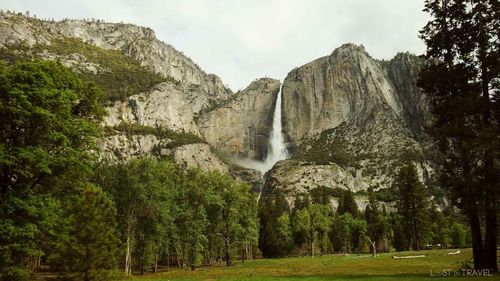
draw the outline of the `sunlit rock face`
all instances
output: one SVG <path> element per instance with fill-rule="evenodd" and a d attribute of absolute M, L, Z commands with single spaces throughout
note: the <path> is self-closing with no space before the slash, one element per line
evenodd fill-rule
<path fill-rule="evenodd" d="M 263 160 L 267 154 L 268 145 L 272 124 L 273 113 L 276 96 L 279 90 L 280 84 L 278 80 L 267 78 L 262 78 L 254 81 L 245 89 L 237 93 L 229 100 L 211 111 L 202 114 L 198 120 L 198 126 L 201 133 L 206 139 L 208 143 L 220 150 L 233 156 L 241 158 L 247 158 L 255 160 Z"/>

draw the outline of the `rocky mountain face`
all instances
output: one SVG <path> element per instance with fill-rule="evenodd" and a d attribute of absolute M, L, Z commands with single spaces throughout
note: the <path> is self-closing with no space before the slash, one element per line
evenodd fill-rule
<path fill-rule="evenodd" d="M 264 159 L 267 151 L 273 116 L 273 111 L 275 107 L 276 97 L 280 87 L 280 81 L 268 78 L 263 78 L 254 81 L 245 89 L 238 93 L 232 98 L 217 108 L 203 115 L 199 118 L 197 123 L 202 134 L 206 139 L 209 144 L 227 153 L 241 157 L 250 158 L 260 160 Z"/>
<path fill-rule="evenodd" d="M 41 20 L 10 13 L 1 13 L 0 18 L 0 47 L 17 46 L 21 44 L 29 46 L 41 45 L 51 45 L 55 39 L 68 38 L 77 38 L 83 41 L 104 49 L 119 50 L 136 60 L 145 68 L 164 77 L 169 77 L 179 82 L 192 109 L 194 114 L 198 114 L 201 110 L 212 107 L 219 102 L 228 99 L 232 94 L 231 90 L 225 87 L 220 78 L 215 75 L 206 73 L 190 59 L 171 46 L 156 39 L 154 31 L 149 28 L 141 27 L 130 24 L 116 23 L 108 23 L 97 20 L 88 21 L 78 20 L 49 21 Z"/>
<path fill-rule="evenodd" d="M 432 162 L 426 150 L 431 144 L 425 137 L 422 130 L 425 122 L 430 117 L 425 95 L 416 87 L 416 76 L 424 61 L 416 56 L 405 53 L 399 54 L 390 61 L 373 60 L 361 45 L 346 44 L 334 50 L 331 55 L 315 60 L 289 72 L 283 84 L 283 130 L 295 152 L 291 159 L 280 162 L 268 173 L 267 192 L 279 191 L 288 194 L 290 198 L 319 186 L 334 188 L 340 188 L 362 193 L 369 187 L 379 190 L 390 188 L 398 168 L 410 161 L 416 161 L 423 181 L 428 181 L 432 175 Z"/>
<path fill-rule="evenodd" d="M 233 94 L 216 75 L 206 73 L 187 57 L 169 45 L 157 40 L 152 29 L 121 23 L 105 23 L 101 21 L 64 20 L 59 22 L 36 19 L 12 13 L 0 13 L 0 54 L 3 59 L 26 56 L 60 61 L 83 77 L 97 82 L 108 91 L 107 116 L 103 124 L 105 135 L 99 142 L 102 158 L 125 161 L 131 158 L 148 154 L 171 158 L 184 167 L 199 166 L 206 170 L 215 169 L 229 173 L 254 185 L 255 190 L 260 190 L 262 176 L 258 171 L 238 168 L 226 160 L 234 156 L 262 161 L 266 157 L 277 95 L 280 89 L 280 81 L 268 78 L 257 79 L 242 91 Z M 358 193 L 356 200 L 361 207 L 366 203 L 363 193 L 369 186 L 378 191 L 390 190 L 397 168 L 411 161 L 416 162 L 423 181 L 429 182 L 433 173 L 432 146 L 422 129 L 431 118 L 425 96 L 416 86 L 416 75 L 424 63 L 423 59 L 407 53 L 400 53 L 387 62 L 374 59 L 361 46 L 346 44 L 336 49 L 329 55 L 306 64 L 289 72 L 282 86 L 282 122 L 284 134 L 292 155 L 290 159 L 278 162 L 266 175 L 264 195 L 283 191 L 291 201 L 297 194 L 306 193 L 318 187 L 347 189 Z"/>
<path fill-rule="evenodd" d="M 121 23 L 106 23 L 101 21 L 65 20 L 59 22 L 50 20 L 40 20 L 18 14 L 1 12 L 0 17 L 0 48 L 10 51 L 5 58 L 18 57 L 40 58 L 60 61 L 85 78 L 89 77 L 111 87 L 128 87 L 142 90 L 131 94 L 127 94 L 119 100 L 109 103 L 107 108 L 108 114 L 103 123 L 105 135 L 99 142 L 101 149 L 101 157 L 113 160 L 126 160 L 134 157 L 150 154 L 171 158 L 181 165 L 187 167 L 199 166 L 206 170 L 215 169 L 229 173 L 229 167 L 212 152 L 212 147 L 206 143 L 195 122 L 195 116 L 231 98 L 233 94 L 216 75 L 206 73 L 187 57 L 169 45 L 157 40 L 152 29 Z M 164 81 L 149 88 L 139 82 L 147 72 L 157 76 L 164 79 L 149 79 L 153 81 Z M 114 85 L 113 77 L 128 76 L 127 85 Z M 112 72 L 116 72 L 114 76 L 105 76 Z M 137 73 L 143 76 L 133 77 Z M 134 68 L 135 72 L 127 70 Z"/>

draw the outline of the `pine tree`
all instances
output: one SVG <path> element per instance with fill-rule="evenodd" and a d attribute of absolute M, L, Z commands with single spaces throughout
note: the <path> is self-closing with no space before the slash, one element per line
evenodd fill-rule
<path fill-rule="evenodd" d="M 500 100 L 499 82 L 500 78 L 500 68 L 498 62 L 500 55 L 499 47 L 500 13 L 498 0 L 473 1 L 459 0 L 449 0 L 433 1 L 427 0 L 424 8 L 433 17 L 420 33 L 427 46 L 427 57 L 433 61 L 421 74 L 419 84 L 429 95 L 435 119 L 431 133 L 440 141 L 440 149 L 444 157 L 441 181 L 443 186 L 452 190 L 453 200 L 468 217 L 472 238 L 474 263 L 475 269 L 488 268 L 497 271 L 496 252 L 497 241 L 496 228 L 496 219 L 498 180 L 500 174 L 498 166 L 494 164 L 500 157 L 500 134 L 498 109 Z M 483 214 L 485 218 L 485 238 L 483 243 L 480 218 Z"/>
<path fill-rule="evenodd" d="M 359 217 L 360 213 L 356 204 L 353 193 L 349 190 L 342 190 L 340 194 L 340 199 L 339 197 L 337 212 L 341 215 L 345 213 L 349 213 L 353 216 L 355 217 Z"/>
<path fill-rule="evenodd" d="M 429 210 L 429 206 L 428 193 L 425 187 L 421 182 L 418 177 L 417 171 L 413 163 L 408 164 L 400 169 L 396 183 L 399 193 L 399 198 L 397 207 L 398 211 L 402 218 L 407 241 L 410 242 L 408 246 L 415 250 L 420 250 L 424 238 L 427 230 Z"/>
<path fill-rule="evenodd" d="M 70 210 L 67 229 L 67 233 L 61 237 L 61 241 L 57 245 L 55 254 L 51 258 L 51 263 L 56 270 L 60 271 L 63 279 L 68 280 L 81 280 L 85 281 L 98 280 L 109 280 L 113 275 L 118 264 L 117 254 L 118 240 L 116 233 L 115 217 L 116 213 L 111 200 L 99 189 L 93 186 L 89 186 L 85 188 L 82 196 Z"/>

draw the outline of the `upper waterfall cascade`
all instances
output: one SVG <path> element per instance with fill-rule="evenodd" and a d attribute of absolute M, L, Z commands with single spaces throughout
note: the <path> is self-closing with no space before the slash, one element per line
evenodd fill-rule
<path fill-rule="evenodd" d="M 281 110 L 282 94 L 282 90 L 283 84 L 281 84 L 280 89 L 277 96 L 273 116 L 273 120 L 272 127 L 268 144 L 268 152 L 266 157 L 263 161 L 259 161 L 248 159 L 241 159 L 235 160 L 238 164 L 244 167 L 254 169 L 260 171 L 263 175 L 273 167 L 278 161 L 286 159 L 289 156 L 282 132 L 282 114 Z"/>
<path fill-rule="evenodd" d="M 286 159 L 288 155 L 287 148 L 284 139 L 282 131 L 282 114 L 281 110 L 282 92 L 282 88 L 283 84 L 281 84 L 279 92 L 277 96 L 276 103 L 274 111 L 272 129 L 269 144 L 269 148 L 267 156 L 264 162 L 266 165 L 267 170 L 271 169 L 278 161 Z"/>

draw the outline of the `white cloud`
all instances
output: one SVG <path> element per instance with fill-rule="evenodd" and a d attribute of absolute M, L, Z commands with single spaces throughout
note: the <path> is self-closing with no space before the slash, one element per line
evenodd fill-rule
<path fill-rule="evenodd" d="M 309 1 L 299 0 L 189 0 L 181 1 L 167 0 L 68 0 L 64 1 L 52 0 L 0 0 L 0 8 L 19 11 L 28 11 L 43 18 L 98 18 L 113 22 L 127 22 L 150 27 L 155 31 L 159 39 L 172 45 L 190 57 L 206 71 L 217 74 L 234 90 L 246 87 L 255 78 L 266 76 L 282 80 L 291 69 L 319 57 L 327 55 L 335 48 L 344 43 L 351 42 L 364 45 L 368 52 L 376 58 L 390 58 L 400 51 L 409 51 L 415 53 L 423 53 L 425 47 L 418 37 L 418 31 L 429 18 L 422 12 L 423 0 L 313 0 Z"/>

